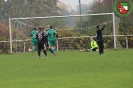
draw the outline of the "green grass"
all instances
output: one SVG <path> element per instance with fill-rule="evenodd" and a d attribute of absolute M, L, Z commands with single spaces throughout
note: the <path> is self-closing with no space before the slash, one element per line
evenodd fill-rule
<path fill-rule="evenodd" d="M 48 58 L 43 57 L 39 59 L 38 57 L 37 59 L 37 53 L 32 54 L 30 53 L 23 53 L 7 55 L 0 55 L 0 88 L 133 88 L 133 49 L 128 49 L 130 50 L 124 49 L 126 50 L 106 50 L 105 53 L 107 55 L 101 56 L 97 53 L 99 52 L 89 52 L 69 51 L 61 51 L 57 52 L 57 56 L 53 57 L 49 52 L 48 54 Z"/>

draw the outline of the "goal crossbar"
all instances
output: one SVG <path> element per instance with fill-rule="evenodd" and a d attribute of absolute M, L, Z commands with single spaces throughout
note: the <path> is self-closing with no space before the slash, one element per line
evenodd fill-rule
<path fill-rule="evenodd" d="M 46 18 L 44 19 L 53 18 L 58 18 L 56 17 L 60 18 L 71 17 L 80 17 L 84 16 L 97 15 L 111 15 L 112 14 L 113 15 L 115 13 L 100 13 L 96 14 L 87 14 L 75 15 L 71 15 L 57 16 L 52 16 L 38 17 L 33 17 L 19 18 L 8 18 L 11 20 L 15 20 L 22 19 L 20 20 L 29 19 L 39 19 Z"/>

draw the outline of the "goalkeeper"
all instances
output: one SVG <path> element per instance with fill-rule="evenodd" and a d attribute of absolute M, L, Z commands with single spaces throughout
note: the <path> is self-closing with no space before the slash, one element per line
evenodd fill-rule
<path fill-rule="evenodd" d="M 37 45 L 38 41 L 36 38 L 36 34 L 37 36 L 38 32 L 35 27 L 34 29 L 30 34 L 30 35 L 32 38 L 32 51 L 34 52 L 36 50 L 38 43 Z"/>
<path fill-rule="evenodd" d="M 92 38 L 94 37 L 90 37 L 91 44 L 90 42 L 91 48 L 89 50 L 88 47 L 85 51 L 83 50 L 79 50 L 82 52 L 87 52 L 94 51 L 98 51 L 98 47 L 97 42 Z"/>
<path fill-rule="evenodd" d="M 90 51 L 98 51 L 98 46 L 96 42 L 93 38 L 94 37 L 90 37 L 91 44 L 91 48 Z"/>

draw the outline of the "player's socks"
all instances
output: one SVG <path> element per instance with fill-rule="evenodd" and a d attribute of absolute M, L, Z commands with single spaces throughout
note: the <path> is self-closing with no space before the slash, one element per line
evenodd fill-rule
<path fill-rule="evenodd" d="M 32 52 L 33 51 L 36 49 L 32 48 Z"/>
<path fill-rule="evenodd" d="M 32 55 L 34 53 L 35 49 L 33 47 L 32 50 Z"/>
<path fill-rule="evenodd" d="M 40 51 L 38 51 L 38 56 L 40 56 Z"/>
<path fill-rule="evenodd" d="M 54 48 L 53 51 L 54 49 L 54 54 L 56 54 L 56 52 Z"/>
<path fill-rule="evenodd" d="M 42 51 L 44 52 L 45 56 L 47 56 L 47 54 L 46 50 Z"/>
<path fill-rule="evenodd" d="M 53 53 L 52 49 L 51 48 L 49 49 L 51 53 Z"/>
<path fill-rule="evenodd" d="M 103 52 L 102 55 L 105 55 Z"/>
<path fill-rule="evenodd" d="M 101 51 L 100 53 L 99 51 L 99 55 L 102 55 Z"/>
<path fill-rule="evenodd" d="M 36 47 L 34 50 L 35 51 L 37 51 Z"/>
<path fill-rule="evenodd" d="M 55 54 L 55 49 L 53 47 L 52 50 L 53 54 Z"/>
<path fill-rule="evenodd" d="M 32 51 L 32 54 L 34 54 L 34 51 Z"/>

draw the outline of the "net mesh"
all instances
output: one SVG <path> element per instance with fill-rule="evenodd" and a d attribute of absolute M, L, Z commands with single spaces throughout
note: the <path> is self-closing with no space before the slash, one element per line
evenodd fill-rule
<path fill-rule="evenodd" d="M 13 45 L 13 52 L 17 52 L 28 51 L 28 48 L 31 48 L 31 38 L 29 35 L 31 31 L 32 31 L 34 27 L 45 27 L 45 29 L 49 29 L 49 25 L 53 25 L 54 29 L 57 30 L 59 36 L 58 45 L 58 49 L 61 50 L 73 50 L 90 48 L 90 39 L 89 41 L 90 36 L 96 37 L 96 27 L 97 25 L 101 25 L 102 26 L 105 21 L 107 24 L 105 29 L 103 32 L 104 42 L 105 48 L 113 49 L 114 48 L 113 23 L 113 15 L 111 14 L 105 14 L 101 15 L 97 14 L 91 14 L 93 15 L 88 15 L 76 16 L 78 15 L 73 16 L 69 16 L 47 17 L 35 19 L 19 19 L 11 20 L 12 35 Z M 116 19 L 115 21 L 116 23 L 116 29 L 119 27 L 117 24 L 119 24 L 119 20 L 121 19 Z M 117 39 L 118 43 L 116 44 L 120 47 L 121 47 L 120 44 L 118 37 Z M 120 33 L 116 30 L 117 31 L 116 34 Z M 96 41 L 96 38 L 95 39 Z"/>

